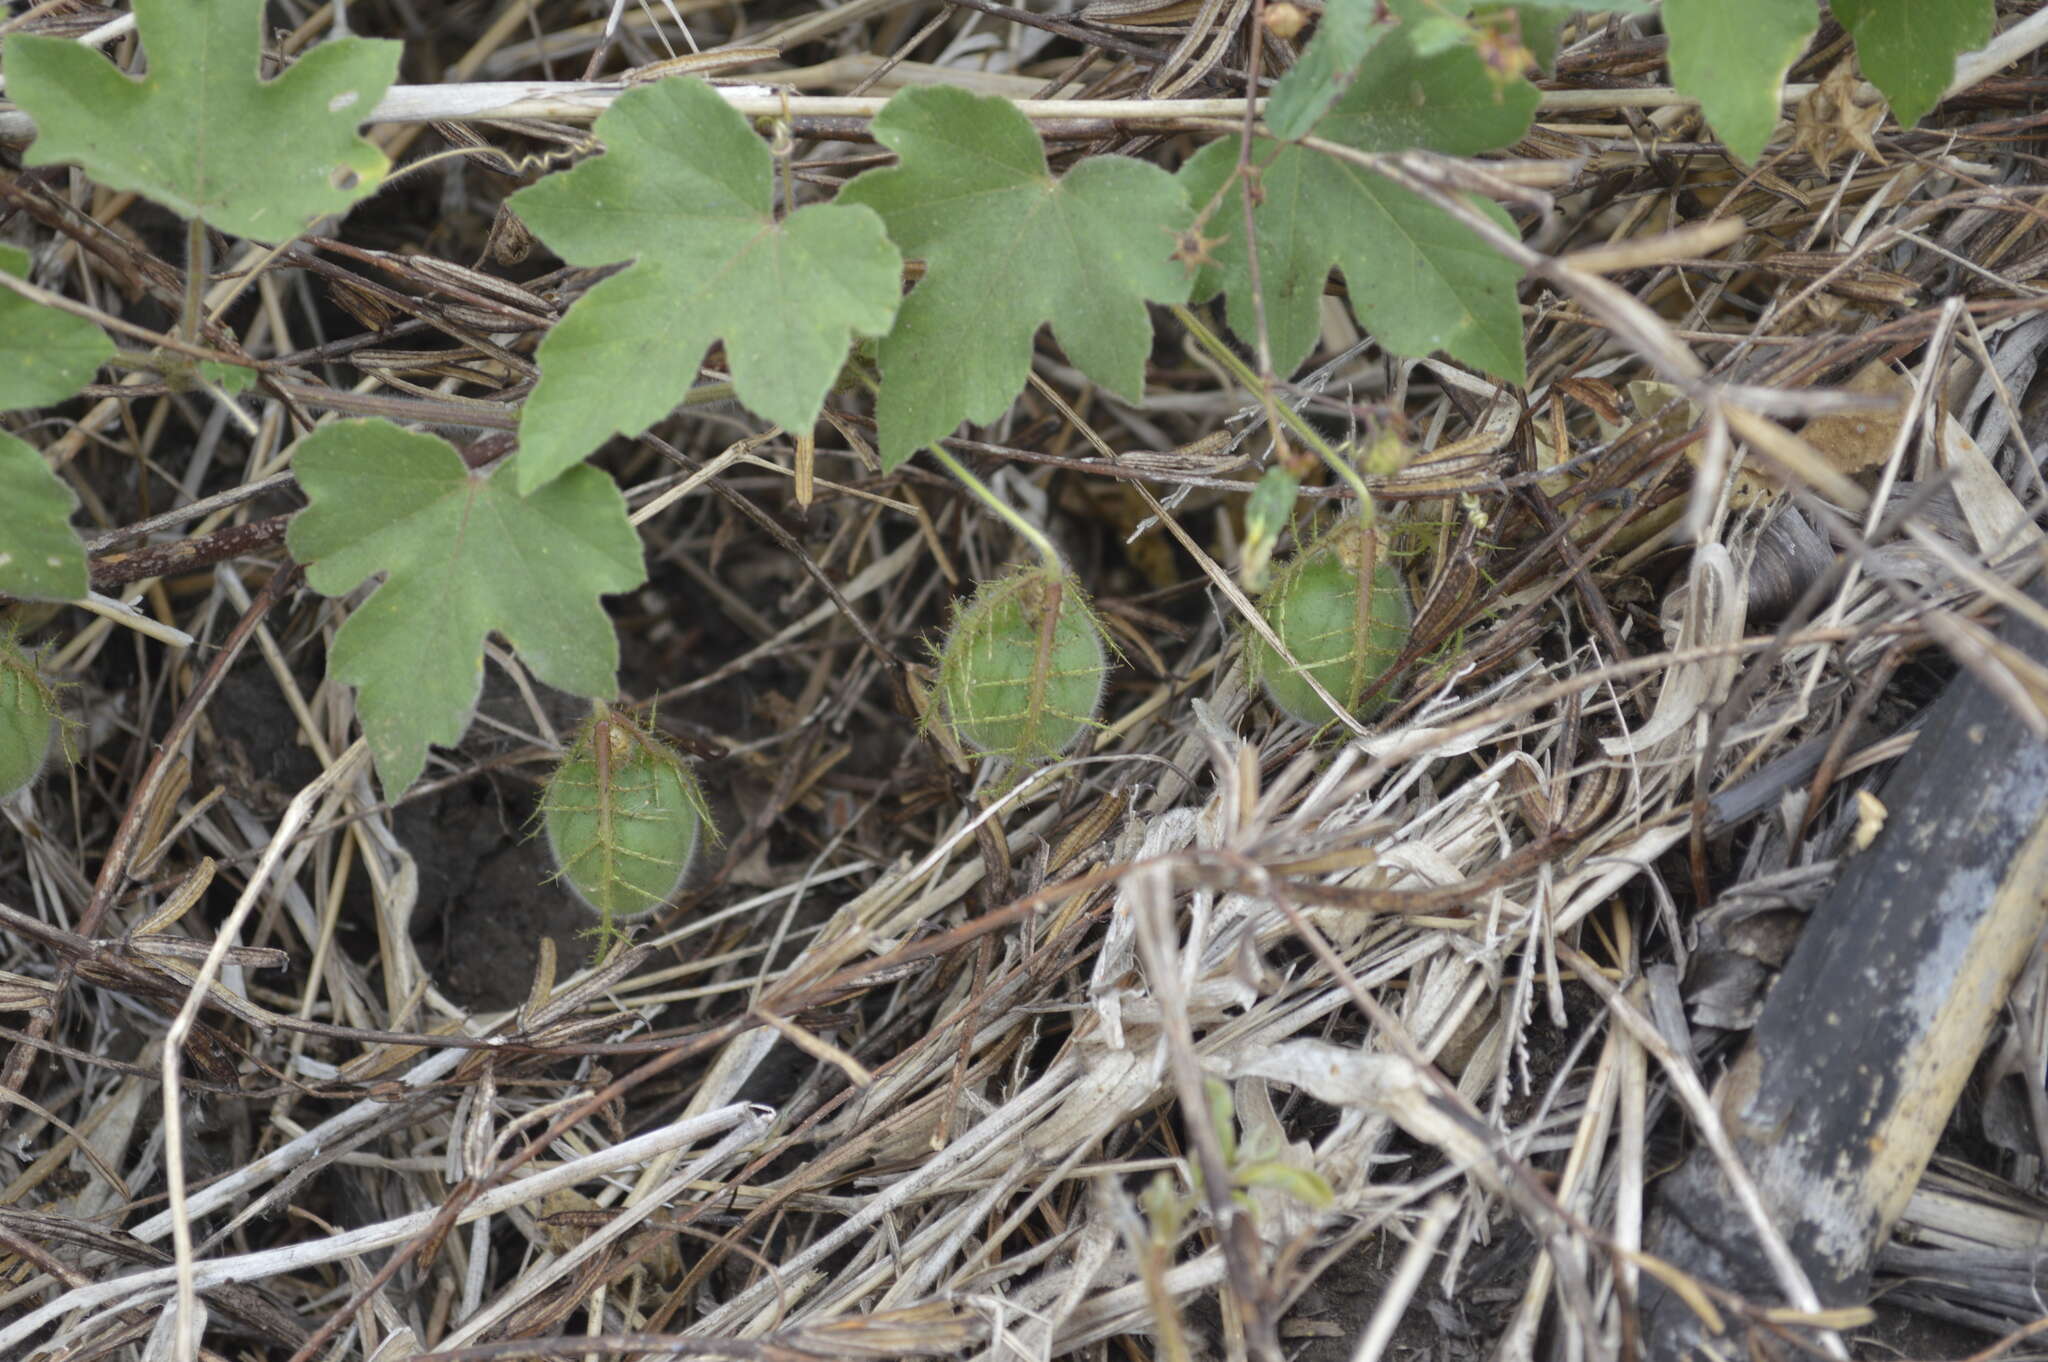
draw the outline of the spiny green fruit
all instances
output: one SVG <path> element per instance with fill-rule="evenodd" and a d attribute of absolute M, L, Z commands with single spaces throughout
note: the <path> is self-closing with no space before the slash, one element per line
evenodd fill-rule
<path fill-rule="evenodd" d="M 9 797 L 28 786 L 43 769 L 58 729 L 59 711 L 53 691 L 39 676 L 32 660 L 13 642 L 0 637 L 0 798 Z"/>
<path fill-rule="evenodd" d="M 660 736 L 631 717 L 600 704 L 546 785 L 541 804 L 543 826 L 559 873 L 585 905 L 600 915 L 607 933 L 614 919 L 641 915 L 661 906 L 677 889 L 711 823 L 700 787 L 680 756 Z"/>
<path fill-rule="evenodd" d="M 1297 662 L 1356 717 L 1368 717 L 1385 704 L 1387 674 L 1408 642 L 1412 621 L 1407 589 L 1374 529 L 1353 515 L 1303 550 L 1277 575 L 1263 602 L 1263 616 Z M 1310 723 L 1324 723 L 1335 717 L 1302 676 L 1254 632 L 1246 637 L 1248 668 L 1276 705 L 1294 717 Z"/>
<path fill-rule="evenodd" d="M 939 680 L 948 719 L 961 742 L 988 753 L 1026 760 L 1056 757 L 1096 722 L 1107 666 L 1103 637 L 1080 584 L 1043 566 L 1031 566 L 984 584 L 957 616 L 939 660 Z"/>

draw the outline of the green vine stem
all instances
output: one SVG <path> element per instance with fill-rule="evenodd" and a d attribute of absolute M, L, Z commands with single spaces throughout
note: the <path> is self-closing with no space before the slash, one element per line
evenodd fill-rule
<path fill-rule="evenodd" d="M 1057 578 L 1064 577 L 1064 564 L 1050 540 L 1024 516 L 1009 505 L 943 447 L 935 444 L 929 448 L 935 459 L 984 503 L 1002 518 L 1035 549 L 1049 572 Z"/>
<path fill-rule="evenodd" d="M 1362 476 L 1353 464 L 1339 455 L 1318 432 L 1286 404 L 1275 401 L 1252 369 L 1185 305 L 1176 304 L 1170 309 L 1192 336 L 1252 394 L 1257 397 L 1335 473 L 1349 486 L 1358 500 L 1361 515 L 1368 524 L 1375 518 L 1375 502 Z"/>

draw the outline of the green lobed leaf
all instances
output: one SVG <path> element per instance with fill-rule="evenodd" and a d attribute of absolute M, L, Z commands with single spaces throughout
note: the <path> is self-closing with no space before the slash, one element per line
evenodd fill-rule
<path fill-rule="evenodd" d="M 1094 381 L 1132 400 L 1139 399 L 1153 334 L 1146 302 L 1178 302 L 1188 297 L 1188 274 L 1172 257 L 1176 238 L 1193 216 L 1180 186 L 1156 166 L 1122 156 L 1093 156 L 1060 178 L 1051 175 L 1037 131 L 1008 101 L 951 88 L 908 89 L 893 97 L 872 123 L 876 138 L 900 156 L 899 166 L 866 172 L 842 190 L 838 201 L 874 208 L 905 255 L 925 261 L 925 276 L 904 301 L 895 326 L 880 344 L 880 455 L 886 469 L 953 431 L 964 419 L 986 424 L 999 418 L 1026 382 L 1034 335 L 1046 322 L 1071 360 Z"/>
<path fill-rule="evenodd" d="M 1331 266 L 1342 268 L 1354 314 L 1389 351 L 1410 356 L 1440 351 L 1513 382 L 1524 379 L 1522 329 L 1514 292 L 1521 273 L 1450 214 L 1361 166 L 1298 145 L 1261 140 L 1253 144 L 1263 198 L 1255 209 L 1265 316 L 1274 363 L 1283 373 L 1293 369 L 1312 351 L 1320 331 L 1319 304 Z M 1528 129 L 1538 97 L 1521 78 L 1499 85 L 1468 47 L 1420 60 L 1397 29 L 1371 49 L 1352 84 L 1314 128 L 1315 136 L 1369 152 L 1421 147 L 1465 156 L 1512 142 Z M 1242 338 L 1257 335 L 1239 184 L 1232 184 L 1209 219 L 1211 232 L 1227 234 L 1195 285 L 1198 300 L 1225 292 L 1229 325 Z M 1202 148 L 1181 170 L 1192 202 L 1209 205 L 1237 166 L 1238 140 L 1225 137 Z M 1512 231 L 1511 221 L 1496 205 L 1472 199 L 1474 207 Z"/>
<path fill-rule="evenodd" d="M 1954 76 L 1957 56 L 1985 45 L 1992 35 L 1994 18 L 1992 0 L 1833 0 L 1833 13 L 1854 38 L 1857 60 L 1863 75 L 1884 93 L 1900 126 L 1911 127 L 1933 108 Z"/>
<path fill-rule="evenodd" d="M 329 658 L 329 676 L 358 688 L 357 709 L 387 795 L 395 796 L 418 778 L 429 744 L 459 741 L 473 713 L 483 677 L 483 640 L 492 630 L 504 635 L 541 682 L 577 694 L 601 698 L 615 691 L 619 645 L 599 596 L 630 590 L 645 579 L 641 548 L 616 485 L 596 468 L 575 468 L 527 497 L 514 492 L 509 472 L 472 473 L 447 442 L 378 420 L 351 420 L 324 426 L 299 444 L 293 467 L 311 504 L 290 525 L 286 541 L 316 591 L 343 596 L 378 572 L 389 576 L 341 625 Z"/>
<path fill-rule="evenodd" d="M 0 431 L 0 593 L 27 599 L 75 600 L 85 596 L 89 586 L 85 549 L 69 522 L 77 499 L 37 450 L 13 436 Z"/>
<path fill-rule="evenodd" d="M 1306 135 L 1351 84 L 1361 63 L 1381 39 L 1393 31 L 1393 25 L 1378 21 L 1378 0 L 1330 0 L 1302 57 L 1277 83 L 1266 109 L 1264 121 L 1276 137 L 1292 141 Z"/>
<path fill-rule="evenodd" d="M 589 290 L 551 330 L 537 352 L 542 377 L 522 411 L 517 474 L 521 491 L 530 491 L 574 465 L 614 433 L 634 434 L 666 415 L 684 397 L 711 342 L 723 338 L 737 398 L 755 413 L 793 432 L 808 433 L 843 365 L 851 337 L 881 335 L 895 316 L 901 285 L 901 259 L 873 212 L 842 204 L 805 206 L 777 223 L 773 157 L 763 141 L 719 94 L 696 78 L 672 78 L 625 92 L 594 124 L 606 152 L 512 195 L 510 205 L 545 243 L 571 265 L 594 267 L 631 259 L 635 264 Z"/>
<path fill-rule="evenodd" d="M 385 155 L 356 133 L 396 76 L 401 43 L 348 37 L 319 45 L 270 82 L 259 79 L 263 0 L 135 0 L 134 9 L 149 68 L 142 80 L 130 79 L 97 52 L 70 40 L 23 34 L 7 39 L 7 94 L 36 120 L 39 135 L 24 157 L 29 166 L 75 161 L 104 186 L 136 192 L 227 232 L 272 243 L 295 237 L 315 218 L 343 210 L 378 187 L 390 167 Z"/>
<path fill-rule="evenodd" d="M 1457 18 L 1444 13 L 1419 19 L 1405 26 L 1404 34 L 1417 56 L 1426 58 L 1446 52 L 1467 42 L 1472 31 L 1468 24 Z"/>
<path fill-rule="evenodd" d="M 1780 92 L 1785 74 L 1818 28 L 1818 8 L 1804 0 L 1667 0 L 1661 12 L 1669 43 L 1669 66 L 1675 88 L 1699 100 L 1707 120 L 1732 154 L 1744 161 L 1755 161 L 1769 141 L 1780 117 Z"/>
<path fill-rule="evenodd" d="M 1330 0 L 1307 49 L 1279 81 L 1266 109 L 1265 125 L 1276 136 L 1290 141 L 1304 136 L 1351 83 L 1365 57 L 1387 34 L 1400 30 L 1416 57 L 1427 58 L 1462 44 L 1485 45 L 1498 51 L 1500 42 L 1483 40 L 1482 30 L 1514 35 L 1545 71 L 1554 65 L 1560 27 L 1574 14 L 1585 11 L 1631 14 L 1649 12 L 1650 0 L 1612 0 L 1591 6 L 1579 0 L 1495 0 L 1473 6 L 1472 0 Z"/>
<path fill-rule="evenodd" d="M 92 379 L 100 365 L 113 353 L 114 345 L 103 331 L 86 319 L 44 306 L 0 287 L 0 410 L 47 405 L 66 400 Z M 30 264 L 27 253 L 12 246 L 0 246 L 0 271 L 26 281 Z"/>

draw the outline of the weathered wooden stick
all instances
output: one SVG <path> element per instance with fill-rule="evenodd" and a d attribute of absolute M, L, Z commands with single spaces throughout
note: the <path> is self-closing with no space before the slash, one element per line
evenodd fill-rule
<path fill-rule="evenodd" d="M 1973 668 L 1963 670 L 1931 708 L 1922 734 L 1885 784 L 1886 824 L 1869 849 L 1857 855 L 1813 917 L 1764 1007 L 1750 1042 L 1715 1094 L 1722 1118 L 1777 1225 L 1826 1306 L 1860 1303 L 1867 1294 L 1871 1265 L 1921 1175 L 2019 970 L 2048 927 L 2048 749 Z M 1776 1281 L 1712 1159 L 1699 1152 L 1659 1185 L 1650 1250 L 1696 1276 L 1765 1304 L 1778 1303 Z M 1676 1295 L 1646 1288 L 1648 1355 L 1659 1359 L 1697 1356 L 1701 1323 Z M 2002 646 L 2036 660 L 2048 658 L 2048 636 L 2014 612 L 1998 635 Z M 2048 588 L 2037 580 L 2031 596 L 2048 600 Z"/>

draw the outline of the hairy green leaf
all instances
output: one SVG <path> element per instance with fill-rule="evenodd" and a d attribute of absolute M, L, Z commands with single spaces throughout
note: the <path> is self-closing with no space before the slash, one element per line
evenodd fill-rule
<path fill-rule="evenodd" d="M 1818 26 L 1818 9 L 1804 0 L 1667 0 L 1661 13 L 1669 41 L 1669 66 L 1676 89 L 1699 100 L 1708 122 L 1734 155 L 1745 161 L 1754 161 L 1768 143 L 1780 116 L 1780 91 L 1786 72 L 1803 50 Z"/>
<path fill-rule="evenodd" d="M 61 710 L 54 691 L 40 676 L 35 660 L 7 636 L 0 636 L 0 800 L 11 796 L 33 782 L 42 771 L 62 723 Z"/>
<path fill-rule="evenodd" d="M 1864 76 L 1883 92 L 1901 126 L 1910 127 L 1931 110 L 1953 78 L 1957 56 L 1987 44 L 1993 32 L 1993 0 L 1834 0 L 1832 11 L 1854 38 L 1858 64 Z"/>
<path fill-rule="evenodd" d="M 673 78 L 624 93 L 594 125 L 606 152 L 513 195 L 511 205 L 545 243 L 570 264 L 592 268 L 632 258 L 634 265 L 590 289 L 550 332 L 537 353 L 542 377 L 522 412 L 517 470 L 521 490 L 529 491 L 574 465 L 612 433 L 634 434 L 666 415 L 684 397 L 711 342 L 723 337 L 736 395 L 755 414 L 795 432 L 808 433 L 844 363 L 851 335 L 876 336 L 888 330 L 900 295 L 901 259 L 872 212 L 839 204 L 804 206 L 778 223 L 774 217 L 775 164 L 766 144 L 716 91 L 695 78 Z"/>
<path fill-rule="evenodd" d="M 1240 554 L 1240 581 L 1247 591 L 1264 592 L 1270 579 L 1271 556 L 1280 536 L 1290 525 L 1299 490 L 1299 478 L 1276 462 L 1267 469 L 1247 500 L 1244 514 L 1245 528 Z"/>
<path fill-rule="evenodd" d="M 84 546 L 69 524 L 77 499 L 36 450 L 12 435 L 0 433 L 0 593 L 24 598 L 70 600 L 85 596 L 89 587 Z"/>
<path fill-rule="evenodd" d="M 401 43 L 350 38 L 320 44 L 271 82 L 259 78 L 263 0 L 135 0 L 134 10 L 150 70 L 141 80 L 130 79 L 95 51 L 68 40 L 30 35 L 10 36 L 5 54 L 9 96 L 37 123 L 38 137 L 24 158 L 30 166 L 74 161 L 103 185 L 141 194 L 229 233 L 270 242 L 291 239 L 317 217 L 342 211 L 377 187 L 390 166 L 381 151 L 355 133 L 395 78 Z"/>
<path fill-rule="evenodd" d="M 541 682 L 573 693 L 602 698 L 616 690 L 617 638 L 599 596 L 630 590 L 645 579 L 642 551 L 615 483 L 595 468 L 575 468 L 527 497 L 517 494 L 502 466 L 492 474 L 473 474 L 447 442 L 378 420 L 348 420 L 323 427 L 299 444 L 293 467 L 311 505 L 293 520 L 286 540 L 316 591 L 341 596 L 379 572 L 388 578 L 341 626 L 328 661 L 330 676 L 356 687 L 358 712 L 387 795 L 396 795 L 418 778 L 429 744 L 459 741 L 473 713 L 483 675 L 483 641 L 492 630 L 505 636 Z"/>
<path fill-rule="evenodd" d="M 1051 175 L 1037 131 L 1007 100 L 929 86 L 898 93 L 873 121 L 875 137 L 899 155 L 899 166 L 866 172 L 840 192 L 839 201 L 873 207 L 905 255 L 925 261 L 925 276 L 905 300 L 895 326 L 880 344 L 880 452 L 885 468 L 952 432 L 964 419 L 986 424 L 999 418 L 1026 382 L 1034 334 L 1047 321 L 1073 363 L 1097 382 L 1130 399 L 1140 398 L 1153 329 L 1145 302 L 1179 302 L 1188 296 L 1188 274 L 1172 257 L 1176 237 L 1192 215 L 1174 178 L 1144 162 L 1120 156 L 1093 156 L 1059 179 Z"/>
<path fill-rule="evenodd" d="M 87 320 L 39 304 L 0 287 L 0 410 L 45 405 L 63 401 L 92 379 L 99 366 L 113 353 L 113 344 L 102 330 Z M 25 280 L 29 270 L 29 255 L 14 247 L 0 246 L 0 272 Z"/>
<path fill-rule="evenodd" d="M 1331 266 L 1341 267 L 1354 314 L 1389 351 L 1412 356 L 1439 351 L 1513 381 L 1523 378 L 1522 330 L 1514 292 L 1521 273 L 1449 213 L 1356 164 L 1301 145 L 1258 140 L 1252 153 L 1262 195 L 1254 210 L 1265 317 L 1274 365 L 1289 372 L 1309 354 L 1319 334 L 1319 304 Z M 1536 92 L 1525 80 L 1495 81 L 1471 49 L 1462 47 L 1420 60 L 1398 28 L 1369 51 L 1351 84 L 1314 128 L 1314 136 L 1368 152 L 1422 147 L 1464 156 L 1512 142 L 1527 130 L 1536 105 Z M 1238 140 L 1226 137 L 1201 149 L 1180 172 L 1196 207 L 1216 206 L 1204 231 L 1225 238 L 1196 282 L 1197 299 L 1226 292 L 1228 323 L 1241 338 L 1258 334 L 1237 164 Z M 1494 205 L 1471 199 L 1474 207 L 1508 228 L 1510 219 Z"/>

